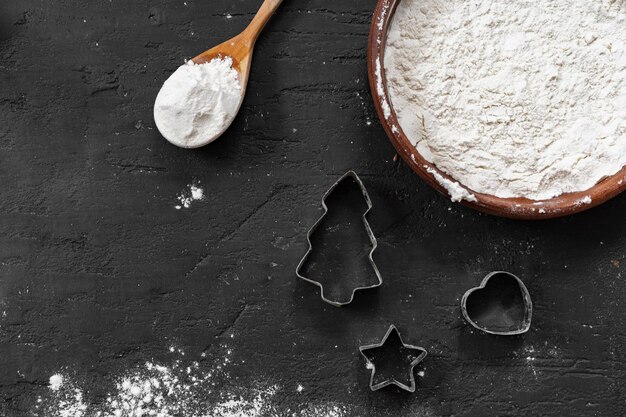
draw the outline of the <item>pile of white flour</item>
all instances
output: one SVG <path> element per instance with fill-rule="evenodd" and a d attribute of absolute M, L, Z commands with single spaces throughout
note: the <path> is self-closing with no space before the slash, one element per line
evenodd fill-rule
<path fill-rule="evenodd" d="M 386 44 L 385 67 L 391 101 L 403 130 L 424 157 L 453 178 L 474 191 L 502 197 L 525 197 L 536 200 L 548 199 L 561 194 L 587 190 L 604 177 L 617 173 L 626 163 L 626 0 L 502 0 L 480 1 L 450 0 L 402 0 L 396 12 Z"/>
<path fill-rule="evenodd" d="M 232 58 L 221 59 L 217 58 L 207 63 L 197 65 L 190 61 L 176 70 L 164 84 L 157 97 L 154 108 L 154 116 L 157 127 L 163 136 L 174 145 L 185 148 L 195 148 L 206 144 L 216 138 L 232 123 L 239 109 L 241 98 L 242 88 L 238 73 L 232 66 Z"/>

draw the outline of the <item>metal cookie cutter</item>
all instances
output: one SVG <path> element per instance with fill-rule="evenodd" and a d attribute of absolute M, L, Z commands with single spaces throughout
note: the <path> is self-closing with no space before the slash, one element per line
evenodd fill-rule
<path fill-rule="evenodd" d="M 510 273 L 502 271 L 496 271 L 487 275 L 478 287 L 472 288 L 465 293 L 461 302 L 462 315 L 471 325 L 477 329 L 490 334 L 507 336 L 523 334 L 530 329 L 532 317 L 532 303 L 528 289 L 518 277 Z"/>
<path fill-rule="evenodd" d="M 381 342 L 377 344 L 362 346 L 359 349 L 362 355 L 366 359 L 368 369 L 371 369 L 370 383 L 369 383 L 371 391 L 375 391 L 390 385 L 395 385 L 409 392 L 415 392 L 416 388 L 416 384 L 413 370 L 415 366 L 422 362 L 427 355 L 427 351 L 421 347 L 405 344 L 399 332 L 395 326 L 391 325 Z M 395 376 L 386 379 L 381 382 L 375 383 L 375 378 L 376 370 L 375 361 L 376 351 L 382 349 L 390 336 L 397 339 L 395 342 L 400 344 L 400 348 L 398 352 L 398 357 L 408 365 L 409 379 L 408 385 L 398 380 Z"/>
<path fill-rule="evenodd" d="M 383 281 L 382 277 L 373 259 L 373 253 L 377 247 L 377 241 L 366 218 L 369 212 L 373 206 L 369 195 L 366 188 L 363 183 L 355 172 L 351 170 L 342 176 L 324 195 L 322 199 L 322 205 L 324 212 L 314 225 L 310 228 L 307 234 L 307 239 L 309 247 L 306 253 L 296 268 L 296 275 L 300 278 L 319 287 L 321 294 L 321 299 L 325 302 L 334 306 L 339 307 L 349 304 L 353 301 L 356 292 L 360 290 L 371 289 L 376 288 L 382 285 Z M 313 250 L 311 241 L 311 237 L 321 224 L 328 212 L 326 201 L 339 185 L 348 178 L 352 178 L 357 183 L 366 202 L 368 208 L 362 216 L 362 220 L 366 231 L 371 243 L 371 249 L 368 256 L 369 262 L 375 273 L 378 280 L 376 284 L 368 286 L 354 288 L 348 301 L 344 302 L 329 299 L 325 296 L 323 285 L 319 282 L 304 276 L 300 273 L 303 266 Z"/>

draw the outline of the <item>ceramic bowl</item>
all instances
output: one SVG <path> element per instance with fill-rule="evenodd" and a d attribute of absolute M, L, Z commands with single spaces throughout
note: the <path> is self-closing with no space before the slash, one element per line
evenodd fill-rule
<path fill-rule="evenodd" d="M 379 0 L 374 14 L 370 33 L 368 51 L 368 69 L 370 85 L 378 116 L 389 138 L 404 161 L 426 182 L 444 195 L 449 196 L 445 189 L 434 176 L 439 175 L 450 180 L 455 181 L 425 159 L 411 143 L 401 128 L 388 93 L 384 65 L 384 57 L 387 34 L 396 9 L 401 0 Z M 584 211 L 601 204 L 616 196 L 626 189 L 626 166 L 621 171 L 610 177 L 605 178 L 593 187 L 583 192 L 564 194 L 548 200 L 539 201 L 522 198 L 500 198 L 492 195 L 477 193 L 465 187 L 471 193 L 476 197 L 476 201 L 461 201 L 465 205 L 485 213 L 508 218 L 534 220 L 560 217 Z"/>

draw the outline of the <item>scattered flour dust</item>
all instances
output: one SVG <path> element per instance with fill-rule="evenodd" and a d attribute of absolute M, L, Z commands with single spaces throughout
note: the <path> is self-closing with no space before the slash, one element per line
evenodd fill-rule
<path fill-rule="evenodd" d="M 216 58 L 207 63 L 197 65 L 190 61 L 177 69 L 163 85 L 156 99 L 154 107 L 154 117 L 156 125 L 163 136 L 174 145 L 185 148 L 194 148 L 205 145 L 218 137 L 233 121 L 238 111 L 241 101 L 242 86 L 237 72 L 233 67 L 232 57 L 223 58 Z"/>
<path fill-rule="evenodd" d="M 233 386 L 233 380 L 227 368 L 233 364 L 231 356 L 232 350 L 222 345 L 226 352 L 223 357 L 202 363 L 186 359 L 182 349 L 169 348 L 175 358 L 167 365 L 150 361 L 118 377 L 112 390 L 101 401 L 90 396 L 89 389 L 80 386 L 76 379 L 65 374 L 56 374 L 50 377 L 49 393 L 38 398 L 32 414 L 37 417 L 308 417 L 344 417 L 355 415 L 353 411 L 344 405 L 334 404 L 308 404 L 299 409 L 286 409 L 276 397 L 281 389 L 278 385 L 259 381 L 248 387 Z M 202 358 L 207 358 L 203 352 Z"/>
<path fill-rule="evenodd" d="M 566 193 L 587 190 L 603 178 L 617 173 L 626 163 L 626 0 L 555 0 L 551 1 L 505 0 L 481 1 L 447 0 L 401 0 L 388 35 L 384 66 L 391 100 L 402 128 L 423 156 L 451 177 L 475 192 L 504 197 L 525 197 L 535 200 L 547 199 Z"/>
<path fill-rule="evenodd" d="M 43 399 L 39 397 L 36 402 L 34 415 L 44 417 L 87 417 L 87 405 L 84 401 L 83 395 L 83 391 L 61 374 L 55 374 L 50 377 L 49 382 L 49 386 L 51 393 L 53 399 L 50 404 L 45 403 Z M 53 407 L 48 406 L 53 404 Z"/>
<path fill-rule="evenodd" d="M 199 201 L 204 199 L 204 190 L 197 185 L 192 184 L 188 185 L 189 189 L 182 192 L 177 198 L 179 202 L 175 207 L 178 210 L 185 208 L 189 208 L 194 201 Z"/>

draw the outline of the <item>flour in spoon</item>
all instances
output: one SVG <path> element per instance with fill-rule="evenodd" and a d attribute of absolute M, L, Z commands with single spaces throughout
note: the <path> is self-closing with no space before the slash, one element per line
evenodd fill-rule
<path fill-rule="evenodd" d="M 525 197 L 536 200 L 548 199 L 566 193 L 587 190 L 605 177 L 617 173 L 626 163 L 626 0 L 502 0 L 480 1 L 452 0 L 402 0 L 392 23 L 386 45 L 385 68 L 391 101 L 403 130 L 423 156 L 443 171 L 473 191 L 503 197 Z"/>
<path fill-rule="evenodd" d="M 157 127 L 163 136 L 174 145 L 185 148 L 194 148 L 207 144 L 226 129 L 232 123 L 239 109 L 242 92 L 241 82 L 238 73 L 233 67 L 232 59 L 228 57 L 223 59 L 216 58 L 207 63 L 197 65 L 190 61 L 176 70 L 164 84 L 157 97 L 154 107 L 154 116 Z"/>

